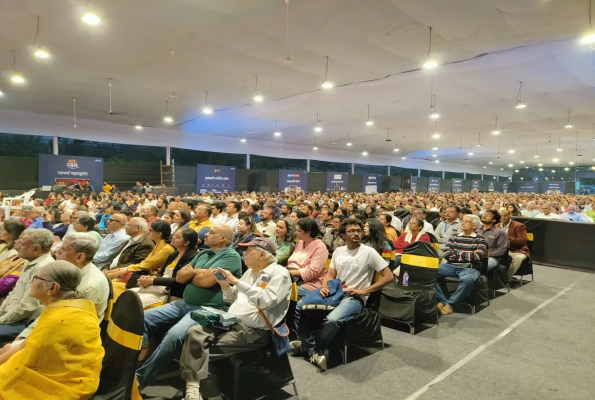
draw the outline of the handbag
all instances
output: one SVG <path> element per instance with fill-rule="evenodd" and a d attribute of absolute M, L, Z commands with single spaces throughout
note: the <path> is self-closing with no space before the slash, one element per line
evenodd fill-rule
<path fill-rule="evenodd" d="M 277 325 L 278 326 L 273 327 L 261 308 L 257 307 L 258 312 L 263 318 L 269 329 L 270 329 L 277 356 L 281 356 L 289 352 L 291 347 L 290 348 L 289 335 L 290 331 L 284 320 Z"/>

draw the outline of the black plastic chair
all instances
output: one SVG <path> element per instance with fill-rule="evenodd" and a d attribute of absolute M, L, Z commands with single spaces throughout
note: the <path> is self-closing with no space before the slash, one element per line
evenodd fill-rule
<path fill-rule="evenodd" d="M 515 272 L 514 276 L 520 276 L 519 282 L 521 287 L 523 284 L 523 275 L 531 275 L 531 281 L 535 280 L 534 279 L 534 273 L 533 264 L 531 258 L 527 257 L 522 263 L 518 270 Z M 533 252 L 533 245 L 534 237 L 533 233 L 527 231 L 527 245 L 531 253 Z"/>
<path fill-rule="evenodd" d="M 106 334 L 102 339 L 105 355 L 103 359 L 99 387 L 92 399 L 99 400 L 127 400 L 131 399 L 133 390 L 137 391 L 135 380 L 135 372 L 142 343 L 144 324 L 144 314 L 141 300 L 134 291 L 124 291 L 114 304 L 108 323 Z"/>
<path fill-rule="evenodd" d="M 416 326 L 434 319 L 437 325 L 439 316 L 436 307 L 435 291 L 439 261 L 438 253 L 433 243 L 415 242 L 405 248 L 401 258 L 401 266 L 399 279 L 383 288 L 378 312 L 382 318 L 406 324 L 410 327 L 410 334 L 414 335 Z M 408 286 L 403 286 L 403 277 L 406 271 L 408 275 Z"/>

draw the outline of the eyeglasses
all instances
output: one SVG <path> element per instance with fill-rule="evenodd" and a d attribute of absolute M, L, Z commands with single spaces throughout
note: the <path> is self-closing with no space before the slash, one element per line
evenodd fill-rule
<path fill-rule="evenodd" d="M 50 281 L 44 278 L 39 277 L 38 275 L 34 275 L 31 280 L 32 282 L 37 279 L 38 280 L 40 280 L 46 282 L 50 282 Z"/>
<path fill-rule="evenodd" d="M 362 233 L 362 230 L 360 229 L 352 229 L 347 231 L 346 232 L 346 233 L 351 234 Z"/>

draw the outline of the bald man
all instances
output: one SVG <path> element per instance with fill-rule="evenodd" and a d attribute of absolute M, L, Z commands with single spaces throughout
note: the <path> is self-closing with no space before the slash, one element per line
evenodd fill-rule
<path fill-rule="evenodd" d="M 108 229 L 110 233 L 106 236 L 100 245 L 93 259 L 93 263 L 100 269 L 110 264 L 114 258 L 118 255 L 118 252 L 122 244 L 130 239 L 130 237 L 126 232 L 126 227 L 128 220 L 124 214 L 117 213 L 112 215 L 112 216 L 108 221 Z"/>
<path fill-rule="evenodd" d="M 135 217 L 130 219 L 125 226 L 125 232 L 129 237 L 128 241 L 123 242 L 118 249 L 116 256 L 109 265 L 109 269 L 120 268 L 128 267 L 128 265 L 140 263 L 150 254 L 154 247 L 154 243 L 147 235 L 148 229 L 146 221 L 142 218 Z"/>

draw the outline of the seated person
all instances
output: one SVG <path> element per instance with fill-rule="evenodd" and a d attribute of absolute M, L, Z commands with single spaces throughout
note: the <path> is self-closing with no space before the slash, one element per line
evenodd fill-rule
<path fill-rule="evenodd" d="M 430 243 L 431 241 L 429 235 L 424 230 L 424 221 L 415 217 L 409 219 L 408 227 L 408 231 L 402 233 L 394 245 L 395 249 L 395 264 L 396 268 L 394 272 L 395 276 L 399 276 L 400 272 L 401 257 L 406 247 L 410 244 L 419 241 Z"/>
<path fill-rule="evenodd" d="M 45 216 L 46 211 L 44 207 L 37 206 L 32 208 L 30 214 L 29 212 L 29 216 L 32 220 L 32 221 L 31 225 L 27 228 L 34 229 L 38 229 L 43 228 L 44 214 Z"/>
<path fill-rule="evenodd" d="M 324 278 L 320 294 L 324 299 L 329 293 L 328 280 L 340 279 L 344 287 L 344 296 L 339 304 L 326 317 L 318 335 L 315 339 L 313 328 L 307 318 L 301 314 L 298 325 L 298 335 L 300 339 L 291 343 L 293 353 L 307 353 L 311 362 L 323 371 L 327 369 L 328 351 L 329 346 L 343 324 L 357 315 L 365 305 L 369 294 L 380 289 L 387 284 L 393 281 L 393 275 L 388 267 L 388 261 L 384 260 L 372 247 L 360 245 L 363 232 L 363 223 L 355 218 L 349 218 L 341 224 L 340 232 L 346 241 L 346 245 L 337 249 L 333 254 L 329 270 Z M 378 282 L 372 283 L 376 272 L 380 273 L 382 277 Z M 296 313 L 301 311 L 299 304 Z"/>
<path fill-rule="evenodd" d="M 137 264 L 145 260 L 152 251 L 154 247 L 153 241 L 147 237 L 148 228 L 145 220 L 141 218 L 131 218 L 126 224 L 125 229 L 126 233 L 130 238 L 129 240 L 121 244 L 116 256 L 109 265 L 110 270 L 127 267 L 128 265 Z"/>
<path fill-rule="evenodd" d="M 50 230 L 53 234 L 61 239 L 64 237 L 72 222 L 71 219 L 71 211 L 61 212 L 55 208 L 53 212 L 54 215 L 59 214 L 59 219 L 60 223 L 53 222 L 50 217 L 46 215 L 43 224 L 43 228 Z"/>
<path fill-rule="evenodd" d="M 571 221 L 582 222 L 593 222 L 590 217 L 589 217 L 580 211 L 582 210 L 576 205 L 572 204 L 567 207 L 567 212 L 562 214 L 561 218 L 565 220 Z M 33 210 L 31 214 L 32 216 L 33 214 Z"/>
<path fill-rule="evenodd" d="M 434 233 L 437 238 L 439 245 L 439 249 L 440 253 L 442 253 L 446 244 L 451 236 L 459 233 L 460 227 L 460 220 L 459 218 L 460 210 L 459 206 L 451 205 L 446 207 L 444 215 L 445 215 L 445 221 L 439 223 Z"/>
<path fill-rule="evenodd" d="M 267 345 L 271 340 L 270 326 L 276 326 L 283 321 L 289 307 L 291 287 L 291 278 L 286 269 L 276 262 L 276 246 L 270 238 L 255 237 L 251 242 L 243 244 L 246 248 L 244 256 L 248 269 L 239 280 L 228 270 L 218 268 L 211 271 L 218 274 L 226 280 L 216 279 L 223 292 L 224 300 L 232 304 L 228 311 L 239 320 L 228 332 L 196 325 L 190 328 L 187 333 L 180 361 L 181 377 L 186 380 L 186 399 L 202 399 L 221 399 L 218 382 L 215 375 L 209 373 L 209 362 L 227 358 L 237 353 L 251 351 Z M 218 334 L 216 344 L 209 347 L 204 345 L 214 332 Z M 262 277 L 265 273 L 268 277 L 268 283 L 263 283 Z M 266 321 L 261 314 L 266 315 Z"/>
<path fill-rule="evenodd" d="M 150 357 L 136 372 L 139 386 L 143 388 L 154 381 L 162 370 L 172 359 L 180 356 L 186 333 L 189 328 L 197 324 L 190 316 L 191 312 L 201 306 L 207 306 L 217 308 L 225 308 L 222 291 L 211 271 L 215 268 L 221 268 L 229 271 L 236 277 L 241 278 L 241 259 L 238 253 L 230 247 L 233 234 L 232 228 L 224 225 L 210 229 L 205 238 L 205 243 L 210 249 L 202 251 L 187 265 L 178 271 L 176 278 L 176 282 L 187 285 L 183 294 L 183 300 L 176 301 L 145 311 L 145 325 L 143 339 L 143 348 L 146 344 L 150 336 L 157 330 L 169 329 L 163 340 Z"/>
<path fill-rule="evenodd" d="M 176 276 L 178 272 L 183 266 L 187 265 L 194 259 L 197 254 L 196 246 L 198 241 L 198 234 L 194 229 L 179 229 L 173 234 L 170 244 L 176 250 L 168 256 L 161 269 L 156 275 L 141 275 L 137 282 L 138 288 L 133 288 L 139 295 L 144 309 L 156 307 L 165 304 L 169 293 L 170 301 L 178 300 L 182 298 L 186 284 L 176 282 Z"/>
<path fill-rule="evenodd" d="M 51 398 L 72 399 L 90 398 L 97 390 L 104 351 L 101 342 L 99 324 L 95 307 L 92 301 L 77 298 L 79 285 L 81 281 L 81 271 L 73 265 L 64 261 L 52 261 L 37 270 L 30 280 L 30 296 L 45 307 L 39 318 L 39 322 L 27 340 L 5 351 L 0 357 L 0 398 L 9 399 L 47 399 Z"/>
<path fill-rule="evenodd" d="M 289 258 L 294 253 L 296 242 L 296 228 L 294 223 L 289 218 L 284 218 L 279 220 L 278 220 L 275 231 L 275 235 L 272 239 L 275 244 L 277 249 L 276 253 L 277 261 L 281 266 L 286 266 Z"/>
<path fill-rule="evenodd" d="M 415 217 L 424 221 L 424 230 L 425 232 L 434 233 L 434 229 L 432 225 L 433 224 L 431 224 L 425 220 L 427 215 L 426 214 L 426 210 L 422 208 L 413 208 L 411 212 L 411 218 Z M 408 230 L 408 225 L 407 223 L 407 228 L 405 228 L 405 232 L 409 231 Z"/>
<path fill-rule="evenodd" d="M 551 219 L 562 219 L 562 217 L 561 216 L 557 214 L 556 209 L 548 202 L 547 202 L 542 205 L 541 209 L 541 213 L 537 214 L 534 218 Z"/>
<path fill-rule="evenodd" d="M 379 215 L 379 220 L 382 224 L 384 228 L 386 237 L 390 242 L 394 244 L 397 240 L 399 236 L 399 232 L 392 226 L 392 222 L 393 216 L 387 213 L 386 213 Z"/>
<path fill-rule="evenodd" d="M 276 224 L 273 220 L 273 207 L 266 206 L 262 212 L 260 217 L 261 221 L 256 224 L 257 229 L 261 232 L 264 237 L 273 237 L 275 234 Z"/>
<path fill-rule="evenodd" d="M 527 204 L 527 208 L 522 210 L 521 211 L 521 215 L 525 217 L 532 218 L 537 216 L 540 212 L 535 207 L 535 202 L 530 200 Z"/>
<path fill-rule="evenodd" d="M 448 300 L 442 290 L 438 283 L 436 286 L 437 307 L 442 315 L 453 314 L 452 306 L 463 300 L 472 291 L 474 283 L 480 276 L 481 263 L 487 248 L 487 242 L 482 236 L 476 233 L 476 229 L 482 225 L 480 219 L 477 215 L 471 214 L 466 214 L 461 221 L 461 232 L 455 236 L 451 236 L 445 247 L 443 263 L 439 265 L 438 273 L 438 277 L 443 277 L 456 276 L 460 280 L 458 287 Z"/>
<path fill-rule="evenodd" d="M 511 257 L 511 264 L 508 273 L 508 279 L 510 281 L 525 259 L 531 255 L 527 243 L 527 231 L 526 226 L 522 223 L 514 221 L 510 218 L 510 213 L 506 210 L 500 212 L 501 221 L 500 228 L 507 233 L 509 245 L 509 254 Z"/>
<path fill-rule="evenodd" d="M 333 216 L 331 223 L 331 228 L 327 229 L 322 239 L 323 242 L 327 248 L 330 256 L 337 248 L 345 245 L 345 242 L 339 233 L 339 229 L 341 224 L 346 218 L 342 216 Z"/>
<path fill-rule="evenodd" d="M 53 242 L 53 236 L 51 232 L 45 229 L 26 229 L 15 243 L 20 258 L 26 260 L 19 277 L 13 289 L 0 306 L 0 344 L 13 341 L 18 335 L 22 331 L 40 315 L 43 310 L 43 306 L 36 298 L 30 297 L 31 281 L 41 267 L 53 261 L 50 253 Z"/>
<path fill-rule="evenodd" d="M 21 272 L 26 261 L 24 258 L 19 257 L 17 249 L 14 248 L 15 243 L 26 228 L 24 222 L 17 220 L 6 220 L 0 224 L 0 238 L 4 243 L 3 251 L 0 254 L 0 303 L 7 296 L 14 287 L 19 278 Z"/>
<path fill-rule="evenodd" d="M 236 228 L 236 232 L 233 237 L 232 248 L 237 251 L 240 256 L 241 257 L 245 248 L 244 246 L 240 246 L 241 243 L 247 243 L 251 241 L 255 236 L 261 236 L 261 234 L 256 227 L 256 225 L 252 219 L 246 212 L 242 212 L 238 219 L 238 223 Z"/>
<path fill-rule="evenodd" d="M 205 204 L 200 204 L 195 208 L 194 220 L 190 221 L 187 227 L 194 230 L 198 233 L 198 246 L 202 245 L 206 234 L 214 225 L 210 218 L 212 211 L 211 207 Z"/>
<path fill-rule="evenodd" d="M 298 241 L 294 251 L 288 260 L 287 267 L 292 277 L 301 279 L 301 283 L 298 287 L 298 296 L 302 297 L 308 292 L 321 287 L 323 279 L 326 273 L 326 264 L 328 257 L 328 251 L 322 241 L 315 238 L 318 234 L 318 224 L 311 218 L 305 218 L 298 221 L 296 230 Z"/>
<path fill-rule="evenodd" d="M 118 213 L 113 215 L 108 222 L 108 228 L 110 232 L 103 240 L 99 246 L 97 251 L 93 259 L 93 263 L 100 269 L 101 269 L 109 265 L 117 255 L 120 247 L 123 243 L 127 242 L 130 238 L 126 233 L 126 225 L 128 221 L 126 215 Z"/>
<path fill-rule="evenodd" d="M 17 220 L 10 220 L 8 219 L 3 222 L 0 222 L 0 262 L 12 257 L 18 255 L 18 251 L 14 247 L 15 242 L 26 228 L 25 224 L 21 221 Z"/>
<path fill-rule="evenodd" d="M 73 225 L 75 232 L 84 233 L 88 235 L 96 240 L 98 246 L 103 242 L 103 238 L 96 227 L 95 229 L 95 220 L 89 216 L 82 216 L 74 221 Z"/>
<path fill-rule="evenodd" d="M 489 252 L 488 267 L 488 271 L 492 270 L 500 264 L 500 260 L 507 254 L 508 242 L 507 234 L 496 225 L 500 222 L 501 217 L 498 211 L 494 209 L 489 209 L 484 212 L 481 218 L 482 225 L 476 231 L 477 233 L 484 237 L 487 243 Z"/>
<path fill-rule="evenodd" d="M 188 225 L 191 221 L 191 215 L 189 211 L 187 210 L 176 210 L 174 211 L 173 212 L 173 224 L 171 224 L 172 231 L 176 232 L 175 231 Z"/>
<path fill-rule="evenodd" d="M 176 250 L 166 242 L 170 240 L 171 230 L 170 225 L 166 222 L 157 218 L 151 224 L 151 228 L 147 236 L 156 244 L 153 249 L 146 259 L 137 264 L 133 264 L 107 272 L 107 276 L 113 280 L 112 284 L 114 292 L 114 301 L 128 287 L 136 287 L 137 283 L 135 277 L 142 275 L 155 275 L 163 265 L 169 255 Z M 126 274 L 127 278 L 118 278 Z"/>

